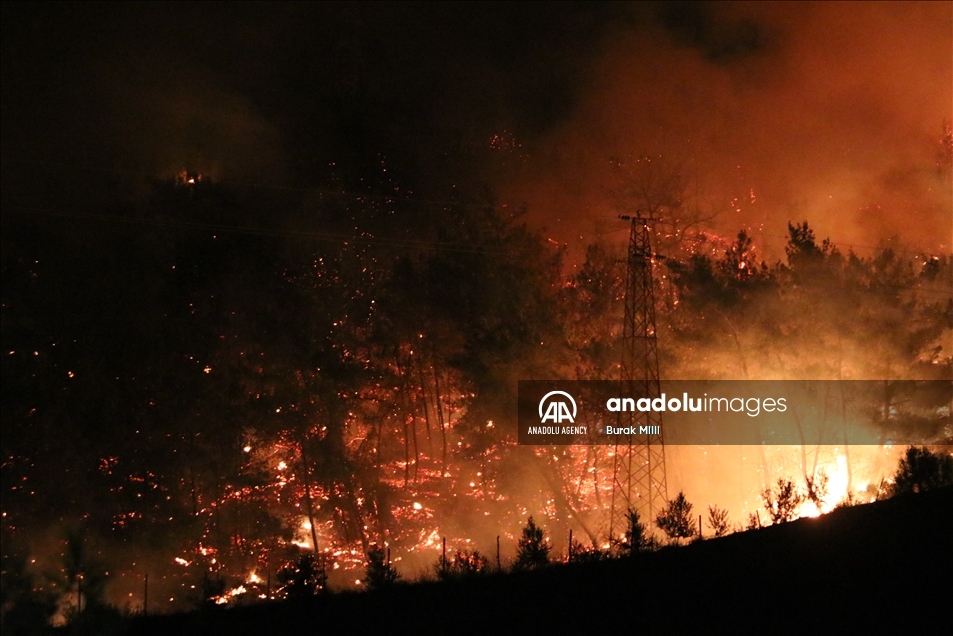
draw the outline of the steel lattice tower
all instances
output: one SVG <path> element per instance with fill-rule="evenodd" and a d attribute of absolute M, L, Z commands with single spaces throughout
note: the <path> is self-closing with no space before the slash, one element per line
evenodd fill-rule
<path fill-rule="evenodd" d="M 652 399 L 660 397 L 660 387 L 652 263 L 651 236 L 653 219 L 637 213 L 634 217 L 624 216 L 619 218 L 632 221 L 628 248 L 623 335 L 623 348 L 620 381 L 621 397 L 647 398 Z M 610 515 L 610 537 L 615 532 L 624 532 L 627 526 L 626 512 L 630 508 L 637 511 L 643 522 L 654 522 L 655 517 L 668 502 L 663 435 L 629 435 L 626 443 L 618 443 L 614 446 L 613 479 Z M 619 413 L 619 427 L 662 426 L 661 413 L 624 411 Z"/>

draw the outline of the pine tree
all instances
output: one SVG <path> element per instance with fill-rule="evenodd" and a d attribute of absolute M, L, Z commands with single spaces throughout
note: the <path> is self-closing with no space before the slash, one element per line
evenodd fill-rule
<path fill-rule="evenodd" d="M 914 493 L 934 489 L 953 484 L 953 458 L 949 454 L 939 453 L 934 453 L 926 447 L 916 447 L 912 446 L 907 449 L 905 456 L 899 461 L 897 471 L 894 476 L 893 494 Z"/>
<path fill-rule="evenodd" d="M 389 552 L 377 546 L 373 546 L 369 551 L 367 555 L 367 563 L 364 583 L 367 589 L 371 590 L 385 588 L 391 586 L 400 580 L 400 574 L 392 564 L 389 557 Z"/>
<path fill-rule="evenodd" d="M 535 524 L 534 518 L 530 516 L 527 524 L 522 530 L 522 535 L 518 542 L 517 557 L 514 569 L 519 570 L 531 570 L 546 566 L 549 562 L 549 556 L 552 546 L 545 540 L 543 530 Z"/>
<path fill-rule="evenodd" d="M 679 492 L 678 496 L 668 504 L 664 510 L 657 517 L 656 522 L 659 528 L 663 530 L 669 538 L 675 542 L 695 536 L 697 531 L 692 513 L 693 505 L 687 501 L 683 492 Z"/>
<path fill-rule="evenodd" d="M 647 525 L 641 522 L 640 517 L 637 511 L 631 508 L 627 510 L 626 517 L 627 526 L 624 537 L 620 545 L 624 553 L 631 556 L 640 551 L 653 549 L 656 545 L 656 540 L 649 535 Z"/>

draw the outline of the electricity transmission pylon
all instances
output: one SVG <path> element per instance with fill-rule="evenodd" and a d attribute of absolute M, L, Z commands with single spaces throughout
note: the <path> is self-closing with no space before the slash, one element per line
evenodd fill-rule
<path fill-rule="evenodd" d="M 623 347 L 620 380 L 620 397 L 656 399 L 660 396 L 660 386 L 651 247 L 652 217 L 637 212 L 635 216 L 620 216 L 631 223 L 627 261 L 623 334 Z M 623 436 L 625 440 L 614 444 L 612 493 L 610 508 L 610 537 L 615 532 L 623 533 L 627 526 L 626 513 L 630 508 L 638 512 L 643 522 L 652 522 L 668 502 L 667 493 L 664 440 L 663 435 L 636 434 Z M 619 415 L 619 426 L 630 427 L 632 431 L 647 430 L 663 431 L 660 412 L 622 411 Z M 659 429 L 639 429 L 657 425 Z"/>

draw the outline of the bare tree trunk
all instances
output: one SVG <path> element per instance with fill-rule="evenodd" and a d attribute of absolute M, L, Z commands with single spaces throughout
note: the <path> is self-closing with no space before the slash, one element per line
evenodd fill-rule
<path fill-rule="evenodd" d="M 192 517 L 198 516 L 197 495 L 194 466 L 195 459 L 194 444 L 194 434 L 190 434 L 189 439 L 189 469 L 190 491 L 192 507 Z"/>
<path fill-rule="evenodd" d="M 846 496 L 850 497 L 852 489 L 852 470 L 848 434 L 846 410 L 846 403 L 842 394 L 841 407 L 841 413 L 845 462 L 847 474 Z"/>
<path fill-rule="evenodd" d="M 446 423 L 444 419 L 443 408 L 441 397 L 441 392 L 439 380 L 439 374 L 435 364 L 432 368 L 433 372 L 435 387 L 435 395 L 437 416 L 441 434 L 442 450 L 442 473 L 446 473 L 447 438 L 446 440 Z"/>
<path fill-rule="evenodd" d="M 850 455 L 847 427 L 848 425 L 846 413 L 846 398 L 843 384 L 839 384 L 840 391 L 841 423 L 843 434 L 844 454 L 845 454 L 847 474 L 847 490 L 846 495 L 849 499 L 852 489 L 852 469 Z M 838 335 L 838 380 L 843 381 L 843 361 L 842 340 Z"/>
<path fill-rule="evenodd" d="M 831 387 L 830 383 L 825 383 L 825 391 L 823 409 L 821 420 L 821 428 L 818 434 L 818 442 L 815 454 L 812 474 L 816 474 L 817 470 L 817 466 L 821 449 L 821 441 L 824 439 L 829 417 L 829 407 Z"/>
<path fill-rule="evenodd" d="M 798 430 L 801 445 L 800 443 L 801 455 L 801 468 L 802 474 L 806 483 L 808 480 L 808 476 L 806 462 L 806 441 L 802 425 L 801 424 L 800 418 L 797 413 L 796 407 L 792 406 L 791 410 Z"/>
<path fill-rule="evenodd" d="M 427 395 L 429 391 L 422 368 L 423 362 L 419 358 L 416 366 L 418 374 L 418 379 L 420 383 L 422 401 L 425 419 L 427 439 L 429 445 L 431 441 L 431 427 L 430 410 Z M 430 449 L 432 452 L 432 445 Z"/>
<path fill-rule="evenodd" d="M 453 422 L 452 416 L 453 416 L 453 401 L 448 402 L 447 409 L 446 429 L 452 426 Z M 444 472 L 446 472 L 447 458 L 446 460 L 447 452 L 447 446 L 446 439 L 444 436 L 443 462 L 444 468 Z"/>
<path fill-rule="evenodd" d="M 217 543 L 221 546 L 223 540 L 222 535 L 222 510 L 223 506 L 219 505 L 213 506 L 214 516 L 213 521 Z M 222 497 L 221 492 L 220 484 L 218 480 L 215 480 L 215 501 L 220 502 Z"/>
<path fill-rule="evenodd" d="M 304 481 L 306 510 L 312 542 L 313 552 L 318 555 L 318 544 L 316 532 L 311 491 L 311 483 L 309 465 L 306 452 L 306 437 L 303 431 L 300 436 L 299 444 L 301 452 L 301 459 Z"/>
<path fill-rule="evenodd" d="M 727 326 L 731 335 L 738 357 L 741 367 L 742 375 L 744 380 L 749 380 L 749 371 L 746 357 L 736 329 L 728 317 L 723 312 L 718 312 Z M 761 467 L 762 491 L 766 489 L 770 480 L 768 477 L 768 464 L 764 449 L 762 432 L 760 425 L 756 422 L 756 427 L 758 439 L 757 444 Z"/>
<path fill-rule="evenodd" d="M 720 312 L 717 312 L 720 314 L 727 326 L 731 335 L 741 365 L 743 377 L 747 380 L 749 377 L 748 367 L 746 357 L 737 331 L 732 323 L 726 315 Z"/>
<path fill-rule="evenodd" d="M 401 417 L 403 424 L 403 432 L 405 456 L 404 469 L 404 488 L 409 487 L 410 477 L 410 452 L 409 448 L 410 440 L 407 420 L 408 416 L 404 375 L 400 359 L 400 350 L 398 346 L 396 353 L 395 358 L 398 373 L 401 383 L 399 390 L 400 394 L 401 411 Z"/>
<path fill-rule="evenodd" d="M 419 452 L 416 423 L 417 419 L 414 413 L 411 411 L 410 418 L 410 424 L 412 433 L 412 437 L 414 453 L 414 469 L 413 480 L 415 484 L 418 482 L 419 460 Z"/>
<path fill-rule="evenodd" d="M 600 510 L 603 507 L 598 480 L 598 469 L 599 449 L 595 446 L 588 446 L 593 456 L 593 468 L 592 473 L 593 479 L 593 483 L 597 506 Z"/>
<path fill-rule="evenodd" d="M 583 484 L 588 473 L 589 462 L 590 458 L 590 453 L 587 446 L 587 451 L 583 466 L 575 487 L 573 495 L 578 499 L 580 495 Z"/>

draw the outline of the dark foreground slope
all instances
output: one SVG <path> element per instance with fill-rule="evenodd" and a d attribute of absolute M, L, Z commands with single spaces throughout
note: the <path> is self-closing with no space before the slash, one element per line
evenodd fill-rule
<path fill-rule="evenodd" d="M 130 624 L 129 634 L 196 634 L 443 633 L 447 634 L 544 633 L 642 633 L 647 630 L 680 633 L 712 630 L 749 633 L 861 630 L 880 633 L 892 627 L 903 633 L 941 633 L 953 625 L 953 489 L 944 490 L 835 511 L 828 515 L 643 555 L 635 559 L 557 567 L 537 573 L 494 576 L 446 584 L 430 583 L 403 586 L 376 593 L 342 593 L 300 604 L 278 603 L 194 614 L 141 618 Z"/>

